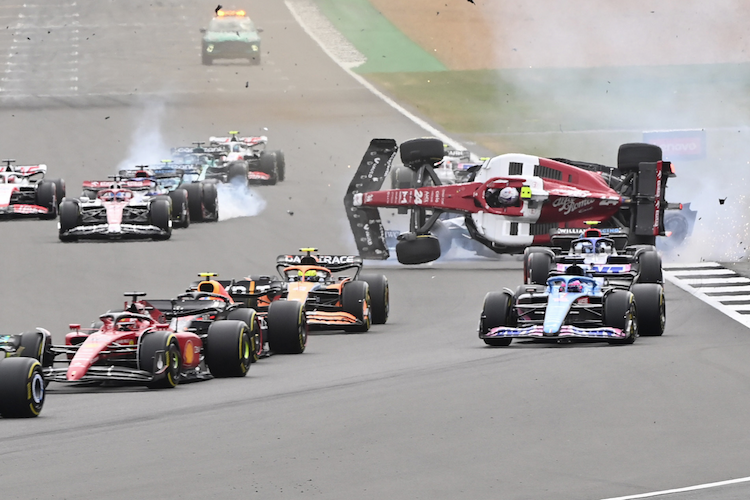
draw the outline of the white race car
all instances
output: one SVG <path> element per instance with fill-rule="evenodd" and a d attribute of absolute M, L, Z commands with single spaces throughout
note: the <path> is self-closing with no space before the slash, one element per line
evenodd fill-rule
<path fill-rule="evenodd" d="M 49 180 L 45 178 L 47 166 L 43 164 L 24 166 L 12 165 L 15 160 L 5 159 L 5 164 L 0 172 L 0 215 L 11 216 L 37 216 L 43 219 L 54 219 L 57 215 L 58 206 L 65 196 L 65 182 L 61 179 Z"/>

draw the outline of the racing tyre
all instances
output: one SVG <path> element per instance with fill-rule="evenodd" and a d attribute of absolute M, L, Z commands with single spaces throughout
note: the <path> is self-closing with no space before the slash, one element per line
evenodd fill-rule
<path fill-rule="evenodd" d="M 179 228 L 185 228 L 189 227 L 190 221 L 190 214 L 188 204 L 188 192 L 184 189 L 176 189 L 168 194 L 171 200 L 172 214 L 171 214 L 174 221 L 174 227 Z"/>
<path fill-rule="evenodd" d="M 396 167 L 393 171 L 391 175 L 391 185 L 393 189 L 410 189 L 414 187 L 414 172 L 408 168 L 402 167 Z"/>
<path fill-rule="evenodd" d="M 304 352 L 307 340 L 307 324 L 303 304 L 296 301 L 278 300 L 271 303 L 268 309 L 267 319 L 268 327 L 268 341 L 270 350 L 276 353 L 285 354 L 299 354 Z"/>
<path fill-rule="evenodd" d="M 201 222 L 204 220 L 203 215 L 203 192 L 201 183 L 192 183 L 183 185 L 184 190 L 188 193 L 188 204 L 190 219 L 194 222 Z"/>
<path fill-rule="evenodd" d="M 359 280 L 368 283 L 371 302 L 371 308 L 372 324 L 386 324 L 389 313 L 389 284 L 386 276 L 382 275 L 360 275 Z"/>
<path fill-rule="evenodd" d="M 163 231 L 163 234 L 152 237 L 155 240 L 166 240 L 170 238 L 172 230 L 171 221 L 171 209 L 170 202 L 165 199 L 155 199 L 151 201 L 149 209 L 149 216 L 151 224 L 159 228 Z"/>
<path fill-rule="evenodd" d="M 603 322 L 605 326 L 621 329 L 629 335 L 624 339 L 609 340 L 609 344 L 632 344 L 635 340 L 638 334 L 638 324 L 636 310 L 637 305 L 631 292 L 620 290 L 615 290 L 604 296 L 603 304 Z"/>
<path fill-rule="evenodd" d="M 269 175 L 271 177 L 263 184 L 270 185 L 276 185 L 278 178 L 278 174 L 276 158 L 273 154 L 266 153 L 262 153 L 259 160 L 259 170 Z"/>
<path fill-rule="evenodd" d="M 642 143 L 627 143 L 620 146 L 618 152 L 618 169 L 624 172 L 638 171 L 640 162 L 656 162 L 662 160 L 662 151 L 660 147 L 655 145 Z"/>
<path fill-rule="evenodd" d="M 206 363 L 213 376 L 218 378 L 235 377 L 244 377 L 249 369 L 252 362 L 253 352 L 252 353 L 250 330 L 248 326 L 244 321 L 228 320 L 213 322 L 209 327 L 206 338 Z"/>
<path fill-rule="evenodd" d="M 418 138 L 403 142 L 400 146 L 400 154 L 403 164 L 410 169 L 416 170 L 425 163 L 435 163 L 443 159 L 445 155 L 445 148 L 443 142 L 435 138 Z"/>
<path fill-rule="evenodd" d="M 441 253 L 440 243 L 438 239 L 430 235 L 419 235 L 413 240 L 400 240 L 396 245 L 396 252 L 399 263 L 409 265 L 421 264 L 434 261 L 440 257 Z"/>
<path fill-rule="evenodd" d="M 512 314 L 511 307 L 513 303 L 513 298 L 508 292 L 489 292 L 485 297 L 479 325 L 480 335 L 485 335 L 493 328 L 500 326 L 512 326 Z M 508 346 L 512 343 L 512 338 L 484 338 L 483 341 L 488 345 L 494 347 L 503 347 Z"/>
<path fill-rule="evenodd" d="M 140 369 L 151 373 L 154 379 L 146 385 L 151 389 L 164 388 L 173 388 L 178 385 L 182 358 L 177 339 L 173 333 L 161 331 L 157 331 L 141 335 L 138 355 Z"/>
<path fill-rule="evenodd" d="M 551 252 L 547 249 L 529 252 L 524 254 L 524 270 L 525 282 L 528 284 L 545 285 L 549 276 L 549 273 L 552 268 L 553 257 L 547 252 Z"/>
<path fill-rule="evenodd" d="M 663 287 L 659 284 L 651 283 L 640 283 L 632 286 L 631 291 L 634 297 L 637 309 L 637 313 L 638 333 L 643 336 L 661 336 L 665 330 L 666 320 L 666 311 Z"/>
<path fill-rule="evenodd" d="M 285 157 L 283 151 L 277 150 L 273 152 L 275 156 L 276 160 L 276 164 L 278 179 L 281 182 L 285 180 Z"/>
<path fill-rule="evenodd" d="M 60 216 L 59 223 L 59 239 L 64 242 L 76 241 L 77 237 L 63 234 L 66 232 L 78 226 L 81 222 L 80 218 L 79 207 L 77 203 L 71 200 L 66 200 L 59 206 L 59 212 Z"/>
<path fill-rule="evenodd" d="M 42 371 L 42 367 L 38 360 L 27 357 L 13 357 L 0 359 L 0 415 L 5 418 L 22 418 L 37 417 L 41 412 L 45 398 L 45 383 Z"/>
<path fill-rule="evenodd" d="M 39 183 L 36 193 L 36 204 L 47 209 L 48 213 L 39 216 L 42 219 L 54 219 L 57 215 L 56 187 L 54 182 L 44 180 Z"/>
<path fill-rule="evenodd" d="M 228 169 L 227 178 L 228 183 L 232 184 L 236 184 L 242 186 L 246 186 L 248 183 L 248 172 L 249 172 L 247 164 L 243 162 L 235 162 L 230 165 Z"/>
<path fill-rule="evenodd" d="M 647 251 L 639 253 L 638 257 L 638 270 L 639 272 L 637 282 L 640 283 L 662 283 L 663 281 L 661 258 L 656 251 Z"/>
<path fill-rule="evenodd" d="M 355 326 L 346 327 L 344 331 L 355 332 L 367 332 L 370 328 L 372 320 L 372 312 L 370 290 L 367 282 L 357 280 L 345 284 L 342 288 L 341 297 L 342 307 L 343 311 L 352 315 L 362 324 Z"/>
<path fill-rule="evenodd" d="M 41 332 L 35 331 L 37 332 L 26 332 L 21 334 L 20 343 L 19 345 L 18 356 L 21 357 L 33 358 L 41 362 L 43 353 L 45 341 L 44 336 Z"/>
<path fill-rule="evenodd" d="M 66 187 L 65 183 L 63 179 L 50 179 L 50 182 L 53 182 L 55 185 L 55 194 L 58 208 L 66 194 Z"/>
<path fill-rule="evenodd" d="M 248 335 L 250 340 L 251 356 L 251 362 L 256 362 L 260 357 L 263 351 L 263 347 L 264 341 L 255 310 L 251 308 L 242 308 L 231 311 L 228 315 L 226 319 L 244 322 L 248 327 Z"/>
<path fill-rule="evenodd" d="M 211 182 L 202 182 L 203 196 L 203 204 L 206 214 L 203 220 L 206 222 L 217 222 L 219 219 L 219 208 L 218 191 L 215 183 Z"/>

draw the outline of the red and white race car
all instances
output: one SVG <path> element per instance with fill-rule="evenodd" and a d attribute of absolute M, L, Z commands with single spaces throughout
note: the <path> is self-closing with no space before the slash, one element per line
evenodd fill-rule
<path fill-rule="evenodd" d="M 23 166 L 13 165 L 14 159 L 1 160 L 5 163 L 0 172 L 0 215 L 11 216 L 37 216 L 42 219 L 54 219 L 57 215 L 58 206 L 65 196 L 65 182 L 61 179 L 49 180 L 45 178 L 47 166 L 43 164 Z"/>
<path fill-rule="evenodd" d="M 474 167 L 467 182 L 444 185 L 435 171 L 435 164 L 444 160 L 444 144 L 437 139 L 421 138 L 404 142 L 400 148 L 403 165 L 414 172 L 411 188 L 380 190 L 399 147 L 393 139 L 373 139 L 355 174 L 344 200 L 352 231 L 361 256 L 370 259 L 386 259 L 389 255 L 378 207 L 396 208 L 411 213 L 409 231 L 399 236 L 396 251 L 399 262 L 406 264 L 420 264 L 438 259 L 441 254 L 440 243 L 431 231 L 443 214 L 463 214 L 467 231 L 472 238 L 496 253 L 521 253 L 529 245 L 551 245 L 551 234 L 563 227 L 585 227 L 587 222 L 598 221 L 600 228 L 617 227 L 627 234 L 627 244 L 654 244 L 657 236 L 664 235 L 664 212 L 669 205 L 665 200 L 667 178 L 674 175 L 670 162 L 662 161 L 661 148 L 648 144 L 623 144 L 619 150 L 617 168 L 583 162 L 560 159 L 556 160 L 521 154 L 506 154 L 490 158 Z"/>

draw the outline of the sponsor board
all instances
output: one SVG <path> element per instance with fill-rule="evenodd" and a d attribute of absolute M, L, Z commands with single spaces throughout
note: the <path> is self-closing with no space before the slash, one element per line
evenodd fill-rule
<path fill-rule="evenodd" d="M 705 130 L 697 129 L 689 129 L 685 130 L 643 131 L 643 142 L 659 146 L 662 150 L 663 160 L 698 160 L 706 158 L 706 134 Z"/>

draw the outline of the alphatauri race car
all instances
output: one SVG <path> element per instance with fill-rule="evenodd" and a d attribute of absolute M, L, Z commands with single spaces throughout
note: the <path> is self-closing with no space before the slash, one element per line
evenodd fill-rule
<path fill-rule="evenodd" d="M 41 219 L 54 219 L 57 215 L 58 207 L 66 193 L 65 182 L 61 179 L 45 179 L 47 168 L 45 164 L 22 166 L 14 165 L 15 160 L 11 159 L 2 160 L 5 164 L 0 171 L 0 216 L 37 216 Z"/>
<path fill-rule="evenodd" d="M 378 207 L 406 209 L 411 215 L 409 231 L 400 235 L 396 248 L 397 259 L 404 264 L 420 264 L 435 260 L 441 256 L 440 243 L 431 231 L 444 212 L 462 214 L 470 236 L 496 253 L 520 253 L 529 245 L 550 245 L 552 232 L 561 227 L 583 227 L 587 221 L 598 221 L 601 227 L 616 227 L 627 233 L 629 244 L 654 245 L 656 237 L 664 234 L 664 213 L 668 205 L 665 199 L 667 179 L 674 174 L 670 163 L 662 160 L 660 147 L 648 144 L 624 144 L 619 148 L 617 168 L 584 162 L 561 159 L 555 160 L 520 154 L 505 154 L 488 159 L 471 170 L 470 181 L 444 186 L 435 172 L 434 164 L 444 160 L 444 144 L 435 138 L 409 140 L 400 145 L 402 164 L 414 172 L 412 188 L 379 191 L 391 167 L 391 163 L 399 148 L 393 139 L 374 139 L 363 158 L 345 195 L 344 204 L 360 256 L 369 259 L 386 259 L 389 255 Z"/>
<path fill-rule="evenodd" d="M 66 198 L 60 206 L 59 237 L 61 241 L 68 242 L 84 238 L 122 239 L 127 238 L 152 238 L 156 240 L 170 239 L 172 231 L 171 206 L 169 198 L 163 197 L 143 197 L 138 191 L 153 186 L 151 179 L 141 179 L 123 180 L 119 179 L 108 181 L 83 181 L 84 196 L 78 199 Z M 87 193 L 95 193 L 95 198 L 88 198 Z"/>
<path fill-rule="evenodd" d="M 238 131 L 230 131 L 228 136 L 210 136 L 209 142 L 213 149 L 217 147 L 225 149 L 222 153 L 214 154 L 220 162 L 230 168 L 234 165 L 246 165 L 249 182 L 257 182 L 268 185 L 272 185 L 285 180 L 285 156 L 281 150 L 266 151 L 268 138 L 264 136 L 250 136 L 246 137 L 240 136 Z"/>
<path fill-rule="evenodd" d="M 502 347 L 510 345 L 513 339 L 529 339 L 558 343 L 576 340 L 605 341 L 611 344 L 632 344 L 639 335 L 659 335 L 663 333 L 666 320 L 662 285 L 655 283 L 639 283 L 627 289 L 608 283 L 606 278 L 594 277 L 587 273 L 579 266 L 573 264 L 563 273 L 549 277 L 544 285 L 520 285 L 515 292 L 508 289 L 498 292 L 491 292 L 486 295 L 479 323 L 479 338 L 491 346 Z"/>
<path fill-rule="evenodd" d="M 0 335 L 0 416 L 7 418 L 35 417 L 40 414 L 45 400 L 46 386 L 40 361 L 44 346 L 45 339 L 50 335 L 44 328 L 36 331 L 9 335 Z"/>
<path fill-rule="evenodd" d="M 209 318 L 224 311 L 217 303 L 222 300 L 212 296 L 201 303 L 201 297 L 193 297 L 198 304 L 191 303 L 190 308 L 183 310 L 178 307 L 182 301 L 177 300 L 174 307 L 157 310 L 145 301 L 136 300 L 146 294 L 134 292 L 124 294 L 132 298 L 131 304 L 121 311 L 111 311 L 100 316 L 95 328 L 81 328 L 80 324 L 70 324 L 71 331 L 65 336 L 65 345 L 47 345 L 41 357 L 46 380 L 58 382 L 77 383 L 112 381 L 140 383 L 152 388 L 174 388 L 180 381 L 208 379 L 214 377 L 245 377 L 252 361 L 252 331 L 244 320 Z M 183 327 L 180 321 L 183 317 L 190 323 L 196 322 L 196 328 Z M 197 328 L 204 315 L 206 321 Z"/>

